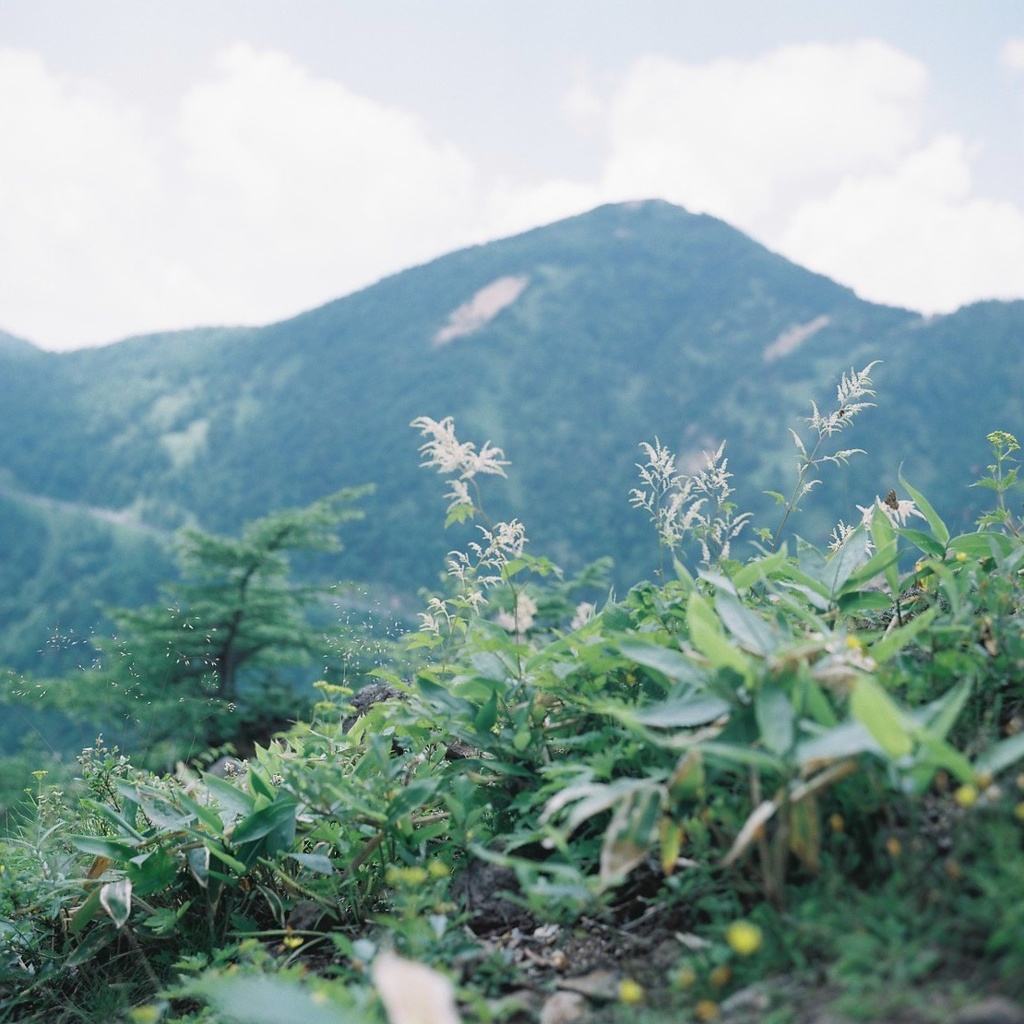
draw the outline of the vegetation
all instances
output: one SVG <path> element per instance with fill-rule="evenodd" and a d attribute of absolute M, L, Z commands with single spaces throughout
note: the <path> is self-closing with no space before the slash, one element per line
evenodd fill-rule
<path fill-rule="evenodd" d="M 509 466 L 502 449 L 459 441 L 452 419 L 416 418 L 424 461 L 447 478 L 447 523 L 474 526 L 475 540 L 448 555 L 445 589 L 427 599 L 420 630 L 402 637 L 360 690 L 322 680 L 311 715 L 265 744 L 226 777 L 183 765 L 167 776 L 139 769 L 129 755 L 98 741 L 82 753 L 75 788 L 38 782 L 33 820 L 0 846 L 0 1020 L 430 1023 L 530 1020 L 557 997 L 586 1003 L 592 1020 L 709 1021 L 754 1007 L 761 1020 L 798 1020 L 802 994 L 872 1019 L 943 1020 L 974 995 L 993 991 L 1024 998 L 1024 657 L 1024 524 L 1015 509 L 1019 445 L 1009 432 L 990 433 L 992 509 L 974 529 L 956 534 L 910 481 L 864 505 L 856 526 L 838 525 L 828 551 L 776 530 L 795 521 L 813 475 L 853 455 L 834 441 L 874 394 L 869 368 L 844 376 L 831 411 L 812 410 L 810 446 L 798 433 L 798 479 L 771 522 L 753 523 L 739 508 L 723 446 L 688 474 L 659 440 L 646 444 L 633 504 L 654 521 L 664 568 L 658 577 L 598 604 L 590 600 L 601 565 L 567 581 L 548 559 L 529 553 L 524 523 L 488 519 L 482 494 Z M 737 557 L 735 542 L 747 529 L 766 540 L 753 554 Z M 244 534 L 250 546 L 273 536 L 265 520 Z M 150 612 L 135 621 L 142 640 L 158 631 Z"/>

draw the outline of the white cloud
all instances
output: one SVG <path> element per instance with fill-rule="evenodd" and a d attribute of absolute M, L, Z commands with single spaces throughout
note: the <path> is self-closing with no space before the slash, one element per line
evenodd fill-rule
<path fill-rule="evenodd" d="M 1000 60 L 1004 67 L 1015 73 L 1024 73 L 1024 36 L 1008 40 L 1000 51 Z"/>
<path fill-rule="evenodd" d="M 215 75 L 184 96 L 176 126 L 151 139 L 140 114 L 114 96 L 92 91 L 87 84 L 56 79 L 33 54 L 2 53 L 0 91 L 6 98 L 0 117 L 5 156 L 0 174 L 3 207 L 3 326 L 51 348 L 113 340 L 129 333 L 206 323 L 261 323 L 291 315 L 403 268 L 479 238 L 479 191 L 472 163 L 452 146 L 435 142 L 412 115 L 357 95 L 335 81 L 314 78 L 287 56 L 236 45 L 218 55 Z"/>
<path fill-rule="evenodd" d="M 770 220 L 778 204 L 834 175 L 885 165 L 912 147 L 920 132 L 920 100 L 927 86 L 927 73 L 922 64 L 884 43 L 869 41 L 846 46 L 803 45 L 786 47 L 751 61 L 720 60 L 704 65 L 683 65 L 661 57 L 646 57 L 632 68 L 613 101 L 609 128 L 612 153 L 604 176 L 607 190 L 614 195 L 645 193 L 672 199 L 695 211 L 712 213 L 739 225 L 753 226 L 761 217 Z"/>
<path fill-rule="evenodd" d="M 969 160 L 962 139 L 945 135 L 907 157 L 890 171 L 845 179 L 829 196 L 802 204 L 780 239 L 780 249 L 792 258 L 852 286 L 863 298 L 929 312 L 947 312 L 978 298 L 1012 298 L 1024 295 L 1024 213 L 1011 204 L 973 197 Z"/>
<path fill-rule="evenodd" d="M 35 54 L 7 49 L 0 52 L 0 136 L 3 141 L 3 158 L 0 162 L 0 202 L 2 206 L 0 257 L 0 293 L 5 327 L 39 337 L 57 337 L 71 320 L 70 333 L 79 341 L 104 341 L 102 331 L 114 322 L 105 315 L 105 306 L 120 306 L 126 321 L 144 314 L 148 297 L 138 291 L 137 268 L 148 263 L 150 246 L 144 228 L 163 187 L 159 164 L 138 112 L 110 95 L 83 84 L 53 77 Z"/>

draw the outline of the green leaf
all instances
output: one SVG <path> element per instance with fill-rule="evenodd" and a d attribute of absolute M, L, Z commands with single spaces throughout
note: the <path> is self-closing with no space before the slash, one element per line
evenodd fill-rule
<path fill-rule="evenodd" d="M 99 891 L 99 903 L 118 928 L 123 927 L 131 914 L 132 892 L 132 884 L 128 877 L 104 884 Z"/>
<path fill-rule="evenodd" d="M 85 853 L 95 856 L 105 857 L 112 861 L 124 863 L 134 857 L 138 851 L 137 847 L 125 842 L 90 836 L 68 835 L 68 840 L 78 849 Z"/>
<path fill-rule="evenodd" d="M 876 504 L 872 512 L 871 533 L 878 553 L 891 553 L 895 555 L 897 548 L 897 540 L 894 527 L 887 514 L 882 507 Z M 899 574 L 895 557 L 883 570 L 892 595 L 896 599 L 900 593 Z"/>
<path fill-rule="evenodd" d="M 844 585 L 867 556 L 868 537 L 863 528 L 858 528 L 825 563 L 822 575 L 822 581 L 827 589 L 830 597 L 834 600 L 842 591 Z"/>
<path fill-rule="evenodd" d="M 296 799 L 289 798 L 278 801 L 253 813 L 237 824 L 232 835 L 232 842 L 238 847 L 267 837 L 283 829 L 290 830 L 294 834 L 295 823 L 298 805 Z"/>
<path fill-rule="evenodd" d="M 895 759 L 909 754 L 914 747 L 902 712 L 872 676 L 863 676 L 856 681 L 851 694 L 850 703 L 851 711 L 855 718 L 863 723 L 885 753 Z"/>
<path fill-rule="evenodd" d="M 497 690 L 492 690 L 489 698 L 482 706 L 476 716 L 474 722 L 474 727 L 478 733 L 489 733 L 493 728 L 497 720 L 498 710 L 498 703 Z"/>
<path fill-rule="evenodd" d="M 646 641 L 639 639 L 620 640 L 616 645 L 618 650 L 623 656 L 639 665 L 656 670 L 672 681 L 701 685 L 705 682 L 705 678 L 699 667 L 680 651 L 663 646 L 653 641 Z"/>
<path fill-rule="evenodd" d="M 254 798 L 234 784 L 217 776 L 206 773 L 201 773 L 202 780 L 210 793 L 217 800 L 220 805 L 234 817 L 241 817 L 250 813 L 254 805 Z"/>
<path fill-rule="evenodd" d="M 783 756 L 792 748 L 794 739 L 794 709 L 788 696 L 781 687 L 774 683 L 764 683 L 756 692 L 754 702 L 755 715 L 762 741 L 769 750 L 778 755 Z"/>
<path fill-rule="evenodd" d="M 844 722 L 801 742 L 797 748 L 797 762 L 802 765 L 821 761 L 828 762 L 865 753 L 881 753 L 881 749 L 875 739 L 862 722 L 855 720 Z"/>
<path fill-rule="evenodd" d="M 315 873 L 323 875 L 331 875 L 335 873 L 335 869 L 330 859 L 326 856 L 322 854 L 310 853 L 292 853 L 287 856 Z"/>
<path fill-rule="evenodd" d="M 900 528 L 897 533 L 912 543 L 924 553 L 935 558 L 942 558 L 946 550 L 945 545 L 929 534 L 922 531 L 910 528 Z"/>
<path fill-rule="evenodd" d="M 948 546 L 949 550 L 965 553 L 969 558 L 980 559 L 999 556 L 1006 557 L 1012 551 L 1014 544 L 1013 539 L 1003 534 L 982 532 L 977 532 L 958 536 L 951 540 Z"/>
<path fill-rule="evenodd" d="M 440 784 L 440 778 L 420 778 L 412 781 L 400 789 L 388 806 L 388 821 L 394 822 L 420 809 L 434 799 Z"/>
<path fill-rule="evenodd" d="M 749 562 L 736 571 L 732 577 L 732 583 L 737 590 L 744 590 L 771 577 L 786 561 L 788 557 L 785 551 L 780 551 L 766 556 L 757 558 Z"/>
<path fill-rule="evenodd" d="M 975 770 L 979 773 L 986 773 L 995 776 L 1024 757 L 1024 731 L 1007 738 L 996 744 L 976 759 Z"/>
<path fill-rule="evenodd" d="M 735 594 L 721 590 L 716 594 L 715 608 L 724 625 L 746 650 L 765 658 L 773 653 L 777 647 L 777 638 L 770 625 L 747 606 Z"/>
<path fill-rule="evenodd" d="M 694 592 L 690 596 L 687 607 L 687 622 L 691 640 L 698 651 L 706 656 L 715 668 L 732 668 L 749 681 L 753 675 L 750 663 L 745 655 L 730 643 L 724 633 L 721 622 L 710 603 L 698 593 Z"/>
<path fill-rule="evenodd" d="M 233 1020 L 244 1021 L 248 1024 L 365 1024 L 369 1018 L 364 1011 L 348 1009 L 319 998 L 304 985 L 295 980 L 252 974 L 237 976 L 210 972 L 193 981 L 186 982 L 182 987 L 184 994 L 212 1003 L 221 1014 Z"/>
<path fill-rule="evenodd" d="M 108 805 L 87 797 L 82 797 L 79 801 L 80 805 L 88 809 L 114 826 L 122 833 L 137 841 L 143 841 L 143 835 L 122 815 Z"/>
<path fill-rule="evenodd" d="M 948 544 L 950 535 L 948 529 L 924 495 L 911 486 L 903 476 L 901 468 L 898 475 L 899 483 L 907 492 L 918 508 L 924 515 L 936 539 L 943 547 Z"/>
<path fill-rule="evenodd" d="M 732 706 L 721 698 L 708 694 L 700 694 L 667 701 L 646 707 L 632 714 L 632 718 L 642 725 L 653 728 L 690 728 L 709 723 L 730 712 Z"/>
<path fill-rule="evenodd" d="M 927 630 L 939 612 L 938 606 L 934 606 L 912 618 L 902 626 L 895 628 L 884 635 L 869 648 L 870 654 L 876 663 L 880 664 L 892 657 L 907 645 L 914 637 Z"/>

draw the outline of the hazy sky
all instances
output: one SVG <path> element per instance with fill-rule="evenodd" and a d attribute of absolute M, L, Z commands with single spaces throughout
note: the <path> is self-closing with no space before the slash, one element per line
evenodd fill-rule
<path fill-rule="evenodd" d="M 721 217 L 782 254 L 851 286 L 863 297 L 928 312 L 946 312 L 977 298 L 1024 298 L 1024 2 L 1020 0 L 715 0 L 0 0 L 0 327 L 51 349 L 110 342 L 131 334 L 198 325 L 266 323 L 295 314 L 456 248 L 514 233 L 613 201 L 655 196 Z"/>

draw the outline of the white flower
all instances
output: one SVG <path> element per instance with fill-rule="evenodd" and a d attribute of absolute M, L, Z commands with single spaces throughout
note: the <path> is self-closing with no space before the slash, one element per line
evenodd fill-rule
<path fill-rule="evenodd" d="M 875 508 L 881 508 L 893 525 L 906 526 L 908 517 L 915 516 L 922 519 L 927 518 L 918 509 L 913 501 L 900 499 L 896 500 L 895 495 L 891 495 L 884 501 L 877 495 L 874 503 L 866 507 L 856 505 L 857 509 L 862 513 L 862 521 L 865 526 L 870 526 Z"/>
<path fill-rule="evenodd" d="M 450 416 L 438 422 L 424 415 L 413 420 L 410 425 L 419 430 L 422 436 L 430 438 L 419 449 L 427 465 L 436 467 L 444 475 L 457 475 L 460 480 L 469 480 L 479 473 L 506 476 L 503 467 L 510 464 L 504 457 L 503 450 L 486 442 L 479 453 L 472 442 L 459 442 L 455 433 L 454 420 Z"/>
<path fill-rule="evenodd" d="M 585 601 L 579 603 L 575 609 L 575 613 L 570 625 L 570 630 L 576 630 L 580 628 L 593 617 L 596 610 L 595 603 Z"/>

